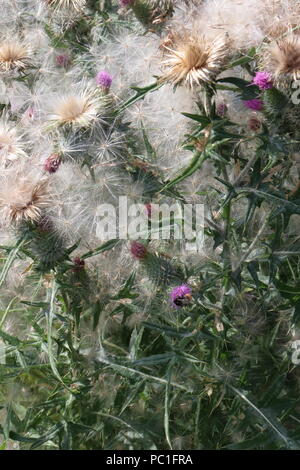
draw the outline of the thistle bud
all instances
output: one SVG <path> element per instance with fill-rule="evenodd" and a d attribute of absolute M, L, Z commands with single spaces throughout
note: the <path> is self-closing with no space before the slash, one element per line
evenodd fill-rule
<path fill-rule="evenodd" d="M 147 254 L 147 248 L 141 243 L 136 241 L 132 241 L 130 247 L 130 251 L 134 258 L 141 259 L 145 258 Z"/>
<path fill-rule="evenodd" d="M 47 172 L 51 173 L 55 173 L 58 169 L 61 163 L 60 156 L 57 154 L 51 154 L 46 160 L 44 164 L 44 170 Z"/>

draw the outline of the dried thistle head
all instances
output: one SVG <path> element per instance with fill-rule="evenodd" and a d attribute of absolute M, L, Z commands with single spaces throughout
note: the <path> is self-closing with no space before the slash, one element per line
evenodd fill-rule
<path fill-rule="evenodd" d="M 161 80 L 165 82 L 169 82 L 174 85 L 185 84 L 192 88 L 196 86 L 214 81 L 225 62 L 228 50 L 227 42 L 225 36 L 220 36 L 211 41 L 204 37 L 195 33 L 185 31 L 181 33 L 169 35 L 169 45 L 162 45 L 165 55 L 163 66 L 165 70 Z"/>
<path fill-rule="evenodd" d="M 106 102 L 105 97 L 99 95 L 96 90 L 84 88 L 76 92 L 63 95 L 55 100 L 52 106 L 52 112 L 49 114 L 48 119 L 54 126 L 67 126 L 76 128 L 84 128 L 88 127 L 94 123 L 98 116 L 99 109 L 105 106 Z"/>
<path fill-rule="evenodd" d="M 10 162 L 15 160 L 21 156 L 25 156 L 25 152 L 23 151 L 23 147 L 22 143 L 21 138 L 17 133 L 16 128 L 11 125 L 5 120 L 0 121 L 0 166 L 6 166 Z"/>
<path fill-rule="evenodd" d="M 262 58 L 262 63 L 273 75 L 277 80 L 286 79 L 298 79 L 300 76 L 300 36 L 295 34 L 291 34 L 279 40 L 275 43 L 270 44 L 265 51 Z"/>
<path fill-rule="evenodd" d="M 8 72 L 14 70 L 22 70 L 28 66 L 30 61 L 30 53 L 28 47 L 20 42 L 12 40 L 10 41 L 6 40 L 0 44 L 0 72 Z"/>
<path fill-rule="evenodd" d="M 43 209 L 49 206 L 51 202 L 48 180 L 44 178 L 39 180 L 25 176 L 25 177 L 20 174 L 11 173 L 4 177 L 1 183 L 0 196 L 0 213 L 4 223 L 18 223 L 25 221 L 38 222 L 42 214 Z"/>

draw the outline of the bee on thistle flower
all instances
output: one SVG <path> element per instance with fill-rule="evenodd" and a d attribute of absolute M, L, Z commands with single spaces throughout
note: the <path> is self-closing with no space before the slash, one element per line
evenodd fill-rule
<path fill-rule="evenodd" d="M 173 289 L 170 294 L 170 296 L 172 303 L 175 308 L 179 308 L 183 307 L 189 303 L 192 297 L 191 295 L 192 291 L 190 287 L 188 285 L 184 284 L 179 286 L 178 286 Z"/>

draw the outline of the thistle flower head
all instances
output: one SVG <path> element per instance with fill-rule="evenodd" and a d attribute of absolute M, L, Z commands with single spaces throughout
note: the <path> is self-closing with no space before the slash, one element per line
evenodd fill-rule
<path fill-rule="evenodd" d="M 130 251 L 133 256 L 134 257 L 138 259 L 142 259 L 146 257 L 147 253 L 147 248 L 141 243 L 136 241 L 132 241 L 130 247 Z"/>
<path fill-rule="evenodd" d="M 270 73 L 263 71 L 261 72 L 257 72 L 252 81 L 253 84 L 258 86 L 260 90 L 264 90 L 269 89 L 273 87 L 273 83 L 272 78 Z"/>
<path fill-rule="evenodd" d="M 61 163 L 61 159 L 59 155 L 57 154 L 51 154 L 46 160 L 44 164 L 44 170 L 49 173 L 55 173 L 58 169 Z"/>
<path fill-rule="evenodd" d="M 295 79 L 299 78 L 300 74 L 300 37 L 296 35 L 290 35 L 281 39 L 274 44 L 271 44 L 266 51 L 265 56 L 262 60 L 263 64 L 267 67 L 274 76 L 277 79 L 285 77 Z"/>
<path fill-rule="evenodd" d="M 57 98 L 52 105 L 52 112 L 49 114 L 48 119 L 54 126 L 65 126 L 77 128 L 86 128 L 92 125 L 97 119 L 99 110 L 105 106 L 105 97 L 99 96 L 98 97 L 97 90 L 85 87 L 84 88 L 76 90 L 72 93 L 65 94 Z"/>
<path fill-rule="evenodd" d="M 211 41 L 202 36 L 198 35 L 194 33 L 184 32 L 185 33 L 173 34 L 170 46 L 163 46 L 163 50 L 166 51 L 165 59 L 162 64 L 165 70 L 161 80 L 165 82 L 170 82 L 174 85 L 178 85 L 183 83 L 191 87 L 212 82 L 221 70 L 226 58 L 228 49 L 225 38 L 220 36 Z"/>
<path fill-rule="evenodd" d="M 262 124 L 261 120 L 256 117 L 257 116 L 253 116 L 249 119 L 248 123 L 248 127 L 251 131 L 256 132 L 258 132 L 261 128 Z"/>
<path fill-rule="evenodd" d="M 18 223 L 25 221 L 38 222 L 42 214 L 43 209 L 50 205 L 51 201 L 47 179 L 42 179 L 38 180 L 35 178 L 25 177 L 19 174 L 12 173 L 1 182 L 0 197 L 0 213 L 3 218 L 4 222 L 13 222 Z"/>
<path fill-rule="evenodd" d="M 75 257 L 73 261 L 74 265 L 72 269 L 74 273 L 75 272 L 79 272 L 83 270 L 85 266 L 85 261 L 79 257 Z"/>
<path fill-rule="evenodd" d="M 58 67 L 62 67 L 66 68 L 70 65 L 71 59 L 69 55 L 67 54 L 58 54 L 55 58 L 55 62 Z"/>
<path fill-rule="evenodd" d="M 175 308 L 180 308 L 184 306 L 186 302 L 187 302 L 191 299 L 191 295 L 192 291 L 191 289 L 188 285 L 184 284 L 173 288 L 173 289 L 170 294 L 170 296 L 172 303 Z"/>
<path fill-rule="evenodd" d="M 244 105 L 249 109 L 257 111 L 261 111 L 263 107 L 263 103 L 262 100 L 255 98 L 256 99 L 248 100 L 243 101 Z"/>
<path fill-rule="evenodd" d="M 15 160 L 21 156 L 25 156 L 25 152 L 23 151 L 23 147 L 22 143 L 21 138 L 17 133 L 16 128 L 11 125 L 6 121 L 0 121 L 0 164 L 5 166 L 9 162 Z"/>
<path fill-rule="evenodd" d="M 0 44 L 0 72 L 8 72 L 14 70 L 21 70 L 25 68 L 29 65 L 30 53 L 28 49 L 25 45 L 20 42 L 13 40 L 6 40 Z"/>
<path fill-rule="evenodd" d="M 97 74 L 96 79 L 96 83 L 100 86 L 105 90 L 109 90 L 110 87 L 112 83 L 112 76 L 106 71 L 101 71 Z"/>

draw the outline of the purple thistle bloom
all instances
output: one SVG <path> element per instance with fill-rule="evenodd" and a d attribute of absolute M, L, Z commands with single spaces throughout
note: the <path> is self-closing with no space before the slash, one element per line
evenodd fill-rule
<path fill-rule="evenodd" d="M 107 90 L 109 89 L 112 83 L 112 76 L 106 71 L 101 71 L 97 74 L 96 79 L 96 83 L 104 89 Z"/>
<path fill-rule="evenodd" d="M 134 257 L 138 259 L 142 259 L 146 257 L 147 253 L 147 248 L 141 243 L 136 241 L 132 241 L 130 247 L 130 251 L 133 256 Z"/>
<path fill-rule="evenodd" d="M 257 72 L 252 82 L 253 84 L 258 86 L 260 90 L 265 90 L 269 89 L 273 87 L 273 84 L 271 75 L 267 72 L 261 71 L 263 72 Z"/>
<path fill-rule="evenodd" d="M 173 288 L 173 289 L 170 294 L 170 296 L 172 303 L 175 308 L 180 308 L 184 306 L 186 301 L 190 300 L 191 298 L 191 294 L 192 290 L 191 289 L 188 285 L 184 284 Z"/>
<path fill-rule="evenodd" d="M 244 101 L 244 105 L 249 109 L 251 109 L 257 111 L 261 111 L 263 107 L 263 102 L 259 99 L 255 98 L 257 99 L 248 100 Z"/>

